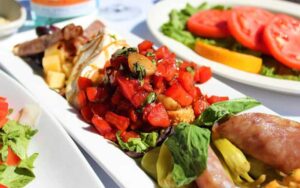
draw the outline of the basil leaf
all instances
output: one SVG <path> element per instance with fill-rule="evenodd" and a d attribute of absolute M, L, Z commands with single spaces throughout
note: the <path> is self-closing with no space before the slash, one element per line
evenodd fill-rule
<path fill-rule="evenodd" d="M 123 47 L 122 49 L 118 49 L 112 56 L 112 59 L 114 59 L 120 56 L 125 56 L 126 56 L 126 57 L 130 54 L 128 53 L 137 52 L 137 49 L 133 47 Z"/>
<path fill-rule="evenodd" d="M 169 137 L 165 142 L 172 155 L 174 162 L 172 173 L 172 177 L 175 182 L 177 186 L 187 185 L 196 179 L 206 168 L 207 163 L 208 149 L 210 141 L 210 131 L 207 129 L 201 128 L 197 126 L 185 123 L 181 123 L 176 126 L 174 134 Z"/>
<path fill-rule="evenodd" d="M 151 147 L 155 147 L 157 142 L 158 136 L 159 136 L 157 132 L 146 133 L 142 133 L 140 134 L 140 138 L 131 138 L 126 142 L 123 141 L 120 136 L 120 132 L 119 131 L 116 135 L 118 143 L 122 150 L 130 151 L 140 153 L 142 153 L 146 151 Z"/>
<path fill-rule="evenodd" d="M 143 65 L 142 65 L 138 63 L 134 63 L 133 71 L 135 76 L 137 77 L 139 81 L 142 81 L 143 79 L 146 75 L 146 71 Z"/>
<path fill-rule="evenodd" d="M 243 98 L 235 99 L 219 102 L 213 104 L 209 107 L 195 120 L 195 124 L 201 126 L 211 126 L 213 125 L 220 120 L 241 112 L 254 107 L 261 104 L 261 103 L 252 98 L 248 97 Z"/>
<path fill-rule="evenodd" d="M 5 164 L 0 165 L 0 184 L 2 184 L 8 187 L 16 188 L 20 188 L 24 187 L 35 178 L 35 176 L 32 171 L 33 167 L 33 164 L 38 154 L 35 153 L 28 158 L 22 160 L 18 166 L 13 166 L 3 165 Z"/>

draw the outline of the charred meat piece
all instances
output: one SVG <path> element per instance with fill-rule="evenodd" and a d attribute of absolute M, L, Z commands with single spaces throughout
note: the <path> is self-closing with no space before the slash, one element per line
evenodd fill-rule
<path fill-rule="evenodd" d="M 198 187 L 201 188 L 232 188 L 236 187 L 232 181 L 230 179 L 226 173 L 221 163 L 216 155 L 213 150 L 209 147 L 208 152 L 207 167 L 205 171 L 197 178 L 196 182 Z"/>
<path fill-rule="evenodd" d="M 300 167 L 300 123 L 282 118 L 274 115 L 270 115 L 262 113 L 249 113 L 235 116 L 234 116 L 225 122 L 219 125 L 215 125 L 213 129 L 214 137 L 223 137 L 229 139 L 234 144 L 246 153 L 255 158 L 283 172 L 288 173 Z"/>

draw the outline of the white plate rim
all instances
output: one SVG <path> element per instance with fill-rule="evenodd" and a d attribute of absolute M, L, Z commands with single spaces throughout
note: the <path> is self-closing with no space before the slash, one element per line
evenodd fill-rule
<path fill-rule="evenodd" d="M 260 88 L 288 94 L 296 95 L 300 95 L 300 81 L 296 81 L 284 80 L 253 74 L 235 69 L 219 63 L 213 61 L 205 58 L 197 54 L 191 49 L 173 39 L 168 37 L 161 33 L 159 29 L 162 24 L 166 22 L 169 12 L 173 9 L 183 8 L 188 2 L 194 5 L 199 5 L 204 2 L 208 2 L 210 4 L 244 5 L 254 6 L 266 8 L 275 11 L 287 13 L 296 16 L 300 17 L 300 5 L 294 3 L 277 0 L 244 0 L 242 1 L 236 0 L 185 0 L 166 0 L 156 3 L 149 12 L 147 18 L 147 24 L 150 31 L 159 42 L 166 45 L 180 57 L 184 59 L 188 59 L 207 66 L 210 66 L 215 74 L 216 74 L 234 81 Z M 158 12 L 160 14 L 154 14 Z"/>

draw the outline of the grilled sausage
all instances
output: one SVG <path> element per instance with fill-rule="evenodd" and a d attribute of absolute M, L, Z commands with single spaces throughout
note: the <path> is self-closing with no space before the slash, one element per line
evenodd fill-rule
<path fill-rule="evenodd" d="M 208 151 L 207 168 L 197 179 L 196 182 L 198 187 L 201 188 L 231 188 L 236 187 L 229 178 L 224 169 L 221 163 L 216 155 L 213 150 L 209 147 Z"/>
<path fill-rule="evenodd" d="M 286 173 L 288 173 L 297 168 L 300 168 L 300 123 L 282 118 L 277 116 L 260 113 L 249 113 L 231 117 L 229 120 L 219 125 L 215 125 L 213 129 L 214 136 L 227 138 L 234 144 L 246 153 L 259 160 L 273 167 Z"/>

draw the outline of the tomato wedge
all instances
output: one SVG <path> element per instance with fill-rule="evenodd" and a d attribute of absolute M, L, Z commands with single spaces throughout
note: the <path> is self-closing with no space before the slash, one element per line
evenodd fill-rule
<path fill-rule="evenodd" d="M 265 28 L 264 35 L 264 40 L 269 49 L 271 53 L 278 61 L 287 66 L 293 69 L 300 70 L 300 20 L 291 17 L 286 15 L 276 15 Z"/>
<path fill-rule="evenodd" d="M 206 10 L 197 13 L 190 17 L 187 22 L 187 29 L 194 34 L 200 36 L 207 37 L 222 38 L 230 36 L 230 34 L 229 30 L 227 26 L 227 20 L 229 16 L 230 11 L 224 10 Z"/>
<path fill-rule="evenodd" d="M 235 39 L 243 45 L 253 50 L 260 51 L 268 54 L 268 50 L 265 45 L 263 39 L 263 33 L 265 25 L 272 19 L 274 15 L 268 11 L 263 9 L 252 7 L 236 7 L 232 9 L 232 10 L 228 19 L 228 27 L 231 33 Z"/>

